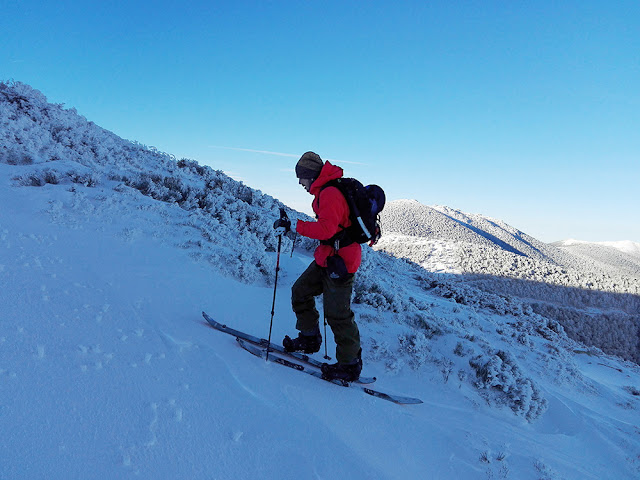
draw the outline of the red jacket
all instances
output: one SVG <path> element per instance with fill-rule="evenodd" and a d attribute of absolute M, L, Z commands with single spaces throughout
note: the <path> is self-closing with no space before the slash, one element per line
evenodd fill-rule
<path fill-rule="evenodd" d="M 296 231 L 303 236 L 319 240 L 328 240 L 344 228 L 350 226 L 348 205 L 342 193 L 335 187 L 322 188 L 328 181 L 343 177 L 343 170 L 327 161 L 323 167 L 319 176 L 310 188 L 310 193 L 315 196 L 312 207 L 318 221 L 312 222 L 298 221 Z M 359 268 L 361 261 L 361 246 L 357 243 L 353 243 L 338 250 L 338 255 L 344 259 L 348 273 L 355 273 Z M 327 267 L 327 258 L 337 253 L 333 246 L 320 244 L 314 252 L 314 258 L 321 267 Z"/>

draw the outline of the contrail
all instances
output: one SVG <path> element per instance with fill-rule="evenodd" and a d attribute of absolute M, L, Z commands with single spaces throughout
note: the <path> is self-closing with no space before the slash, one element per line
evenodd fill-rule
<path fill-rule="evenodd" d="M 210 145 L 209 148 L 216 148 L 255 153 L 271 155 L 287 157 L 299 158 L 301 155 L 286 153 L 269 151 L 252 149 L 244 148 Z M 333 163 L 351 164 L 358 165 L 366 165 L 365 163 L 359 162 L 341 160 L 331 159 L 327 158 L 327 160 Z"/>
<path fill-rule="evenodd" d="M 242 151 L 256 153 L 274 155 L 278 156 L 291 157 L 298 157 L 298 155 L 278 152 L 259 150 L 245 148 L 241 148 L 222 146 L 211 145 L 210 148 L 218 148 L 238 151 Z"/>

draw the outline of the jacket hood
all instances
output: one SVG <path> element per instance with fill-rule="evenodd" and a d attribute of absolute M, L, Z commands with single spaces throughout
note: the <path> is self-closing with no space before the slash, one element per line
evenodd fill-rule
<path fill-rule="evenodd" d="M 343 170 L 342 168 L 332 164 L 328 161 L 326 161 L 321 171 L 319 176 L 311 186 L 310 189 L 310 193 L 315 196 L 317 196 L 321 190 L 324 185 L 330 181 L 343 177 Z"/>

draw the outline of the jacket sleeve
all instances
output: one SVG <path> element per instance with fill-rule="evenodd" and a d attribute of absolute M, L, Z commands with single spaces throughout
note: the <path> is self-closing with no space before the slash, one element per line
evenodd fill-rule
<path fill-rule="evenodd" d="M 322 240 L 327 240 L 331 238 L 343 228 L 349 226 L 348 212 L 349 214 L 348 206 L 344 197 L 340 191 L 334 187 L 328 187 L 321 191 L 319 195 L 319 207 L 316 213 L 318 218 L 316 222 L 312 222 L 298 221 L 296 229 L 299 234 L 313 239 Z"/>

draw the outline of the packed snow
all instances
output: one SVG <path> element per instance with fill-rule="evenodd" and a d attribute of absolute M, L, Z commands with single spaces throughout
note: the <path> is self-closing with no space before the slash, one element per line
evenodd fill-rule
<path fill-rule="evenodd" d="M 271 227 L 281 203 L 212 169 L 116 137 L 62 106 L 49 104 L 41 93 L 23 84 L 0 83 L 0 306 L 0 431 L 0 478 L 190 478 L 511 479 L 634 479 L 640 477 L 640 366 L 570 339 L 559 322 L 538 314 L 525 301 L 484 290 L 451 271 L 436 273 L 405 259 L 367 249 L 354 291 L 354 305 L 363 340 L 364 374 L 377 377 L 376 389 L 422 398 L 423 405 L 400 406 L 260 360 L 239 348 L 233 338 L 210 328 L 199 314 L 204 310 L 221 322 L 264 338 L 268 333 L 277 243 Z M 284 237 L 272 338 L 294 333 L 295 320 L 289 304 L 289 287 L 311 260 L 313 242 Z"/>

